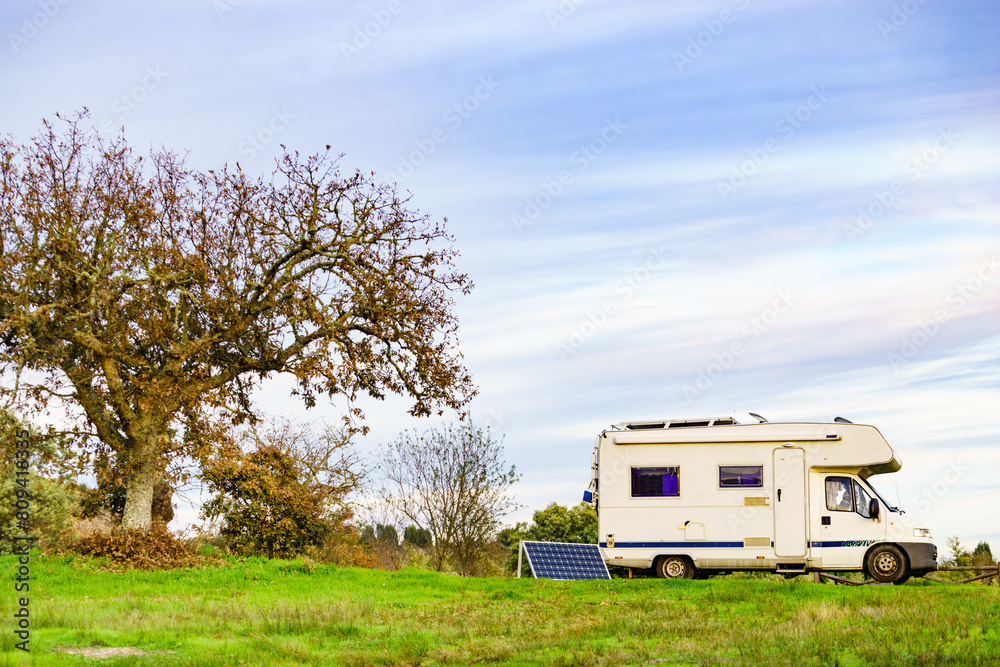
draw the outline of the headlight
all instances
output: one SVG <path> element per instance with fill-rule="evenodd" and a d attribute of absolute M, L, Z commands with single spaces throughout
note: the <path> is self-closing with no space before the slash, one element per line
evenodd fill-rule
<path fill-rule="evenodd" d="M 931 533 L 929 529 L 923 528 L 914 528 L 913 533 L 914 537 L 920 537 L 931 538 Z"/>

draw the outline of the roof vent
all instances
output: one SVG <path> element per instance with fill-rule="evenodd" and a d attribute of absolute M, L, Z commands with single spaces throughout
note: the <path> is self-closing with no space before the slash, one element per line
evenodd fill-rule
<path fill-rule="evenodd" d="M 702 427 L 709 426 L 711 422 L 708 419 L 703 421 L 685 421 L 671 422 L 667 428 L 679 428 L 698 427 Z"/>
<path fill-rule="evenodd" d="M 729 416 L 728 417 L 679 420 L 647 421 L 622 422 L 617 426 L 625 430 L 644 430 L 699 427 L 735 425 L 740 423 L 734 418 Z"/>
<path fill-rule="evenodd" d="M 660 421 L 662 422 L 635 422 L 626 424 L 626 429 L 633 430 L 656 429 L 661 429 L 665 427 L 667 423 Z"/>

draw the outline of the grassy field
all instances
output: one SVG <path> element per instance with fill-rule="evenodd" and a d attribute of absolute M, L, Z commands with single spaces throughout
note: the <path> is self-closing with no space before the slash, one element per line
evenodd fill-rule
<path fill-rule="evenodd" d="M 292 561 L 233 560 L 218 566 L 175 571 L 115 573 L 103 571 L 95 561 L 41 556 L 32 562 L 31 655 L 16 650 L 12 616 L 16 604 L 12 575 L 7 575 L 0 598 L 0 664 L 5 665 L 460 665 L 474 663 L 497 665 L 999 665 L 1000 657 L 1000 586 L 949 586 L 916 581 L 900 587 L 851 587 L 814 584 L 804 578 L 785 581 L 738 578 L 667 582 L 655 579 L 567 582 L 521 579 L 467 579 L 414 569 L 395 572 L 321 566 Z M 132 646 L 143 654 L 96 658 L 67 651 Z"/>

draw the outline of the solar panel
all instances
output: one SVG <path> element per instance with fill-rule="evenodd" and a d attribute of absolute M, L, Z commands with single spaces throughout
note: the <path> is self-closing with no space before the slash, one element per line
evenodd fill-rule
<path fill-rule="evenodd" d="M 527 556 L 534 577 L 558 580 L 607 579 L 611 578 L 599 546 L 594 544 L 559 543 L 553 542 L 521 541 L 521 548 Z M 520 561 L 518 570 L 520 574 Z"/>

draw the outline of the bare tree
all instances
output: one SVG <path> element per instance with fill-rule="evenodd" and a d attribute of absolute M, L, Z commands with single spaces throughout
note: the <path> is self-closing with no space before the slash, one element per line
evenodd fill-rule
<path fill-rule="evenodd" d="M 323 488 L 325 494 L 339 505 L 346 505 L 348 495 L 358 489 L 365 475 L 369 472 L 352 446 L 350 430 L 332 425 L 324 421 L 314 422 L 295 420 L 285 417 L 275 417 L 256 427 L 243 431 L 239 449 L 227 454 L 238 457 L 244 452 L 267 447 L 276 448 L 288 454 L 301 468 L 303 478 L 309 483 Z"/>
<path fill-rule="evenodd" d="M 443 224 L 406 208 L 407 200 L 365 173 L 342 176 L 329 152 L 306 158 L 287 151 L 270 180 L 249 178 L 238 166 L 205 173 L 188 170 L 181 158 L 165 150 L 137 157 L 122 137 L 108 141 L 81 127 L 86 112 L 64 122 L 62 134 L 46 121 L 42 133 L 25 145 L 0 137 L 0 371 L 14 380 L 2 388 L 16 408 L 29 412 L 70 405 L 87 451 L 111 454 L 127 491 L 122 526 L 144 530 L 150 526 L 153 489 L 172 463 L 186 455 L 201 459 L 229 426 L 254 419 L 251 391 L 270 374 L 285 372 L 296 377 L 296 392 L 309 407 L 319 395 L 346 398 L 348 425 L 362 424 L 363 416 L 353 401 L 361 393 L 380 399 L 391 393 L 412 397 L 411 414 L 420 416 L 462 407 L 476 391 L 458 353 L 452 295 L 472 289 L 467 276 L 454 270 L 455 250 Z"/>
<path fill-rule="evenodd" d="M 511 495 L 513 485 L 521 478 L 514 466 L 507 467 L 503 459 L 503 444 L 493 439 L 489 432 L 467 421 L 437 429 L 429 429 L 422 434 L 406 431 L 392 443 L 381 448 L 379 454 L 386 484 L 382 492 L 383 500 L 419 527 L 430 531 L 433 541 L 434 565 L 440 571 L 449 558 L 459 574 L 469 575 L 477 573 L 484 547 L 496 536 L 502 518 L 518 507 Z"/>

